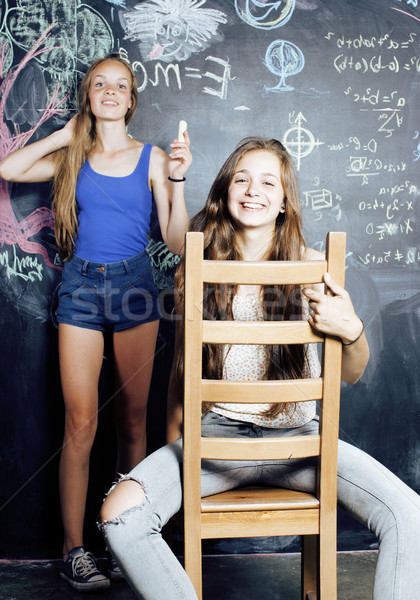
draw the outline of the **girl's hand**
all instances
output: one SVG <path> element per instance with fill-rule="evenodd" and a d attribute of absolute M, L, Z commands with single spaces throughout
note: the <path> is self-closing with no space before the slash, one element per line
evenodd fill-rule
<path fill-rule="evenodd" d="M 308 322 L 316 329 L 324 333 L 340 337 L 345 344 L 356 339 L 364 326 L 356 314 L 349 293 L 336 282 L 335 282 L 327 272 L 324 276 L 324 282 L 331 294 L 331 296 L 306 287 L 303 291 L 304 295 L 308 298 L 309 308 Z"/>
<path fill-rule="evenodd" d="M 168 157 L 170 158 L 169 165 L 170 178 L 178 179 L 182 179 L 190 166 L 192 162 L 192 156 L 190 150 L 190 139 L 186 130 L 184 133 L 185 142 L 181 142 L 176 139 L 174 141 L 171 145 L 172 150 Z"/>

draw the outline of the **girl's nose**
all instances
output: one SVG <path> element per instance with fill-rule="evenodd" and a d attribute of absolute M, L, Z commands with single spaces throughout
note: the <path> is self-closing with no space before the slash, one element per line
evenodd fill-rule
<path fill-rule="evenodd" d="M 258 192 L 255 185 L 254 186 L 254 182 L 250 181 L 247 188 L 246 193 L 248 196 L 252 197 L 258 194 Z"/>

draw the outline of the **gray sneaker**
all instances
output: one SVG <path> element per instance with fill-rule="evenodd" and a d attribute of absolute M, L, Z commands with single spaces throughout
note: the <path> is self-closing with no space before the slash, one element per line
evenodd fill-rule
<path fill-rule="evenodd" d="M 115 560 L 110 554 L 108 557 L 108 566 L 107 573 L 110 580 L 115 581 L 121 581 L 125 580 L 125 578 L 119 566 Z"/>
<path fill-rule="evenodd" d="M 102 573 L 98 570 L 94 556 L 90 552 L 86 552 L 84 546 L 80 546 L 72 549 L 68 554 L 67 558 L 59 568 L 59 575 L 72 587 L 80 591 L 85 591 L 108 588 L 111 585 L 109 579 Z"/>

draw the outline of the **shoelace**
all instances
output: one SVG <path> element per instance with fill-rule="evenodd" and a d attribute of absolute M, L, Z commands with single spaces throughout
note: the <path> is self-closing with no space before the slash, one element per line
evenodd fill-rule
<path fill-rule="evenodd" d="M 74 575 L 82 576 L 87 576 L 97 574 L 98 570 L 93 555 L 89 552 L 85 552 L 82 556 L 78 557 L 73 560 L 72 569 Z"/>

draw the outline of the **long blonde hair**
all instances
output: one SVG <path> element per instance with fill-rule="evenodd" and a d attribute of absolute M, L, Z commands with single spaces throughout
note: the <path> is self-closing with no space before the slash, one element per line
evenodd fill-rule
<path fill-rule="evenodd" d="M 80 169 L 95 145 L 96 141 L 96 119 L 91 110 L 89 92 L 93 72 L 102 62 L 113 61 L 119 62 L 125 66 L 131 75 L 131 106 L 124 117 L 127 125 L 135 113 L 138 98 L 136 78 L 131 66 L 117 54 L 111 54 L 105 57 L 95 60 L 90 66 L 79 87 L 78 94 L 78 114 L 71 142 L 68 146 L 57 151 L 55 158 L 56 163 L 53 184 L 53 191 L 54 197 L 52 206 L 55 214 L 55 232 L 56 240 L 62 260 L 67 261 L 72 257 L 78 226 L 76 194 L 76 184 Z"/>
<path fill-rule="evenodd" d="M 228 210 L 228 191 L 238 163 L 246 153 L 257 151 L 268 151 L 277 157 L 280 163 L 281 180 L 284 191 L 285 213 L 279 213 L 276 221 L 274 234 L 264 260 L 300 260 L 305 243 L 303 238 L 298 180 L 292 159 L 279 140 L 253 137 L 243 140 L 222 166 L 211 188 L 205 206 L 191 221 L 190 230 L 204 232 L 204 254 L 206 259 L 221 260 L 241 260 L 242 256 L 235 239 L 235 226 Z M 263 291 L 263 302 L 264 320 L 282 320 L 302 318 L 301 292 L 299 286 L 283 286 L 265 287 Z M 270 379 L 299 378 L 302 376 L 304 361 L 304 348 L 300 345 L 278 345 L 267 347 L 269 356 L 269 364 L 266 376 Z M 208 319 L 232 319 L 232 301 L 236 291 L 235 287 L 230 285 L 207 285 L 205 291 L 205 306 Z M 222 379 L 224 358 L 222 345 L 205 345 L 203 349 L 203 376 L 210 379 Z M 177 312 L 182 315 L 184 280 L 184 265 L 181 261 L 176 273 L 175 280 Z M 181 383 L 183 375 L 183 336 L 181 324 L 178 321 L 176 365 L 177 381 Z M 267 417 L 273 417 L 284 410 L 283 405 L 275 405 L 266 412 Z"/>

